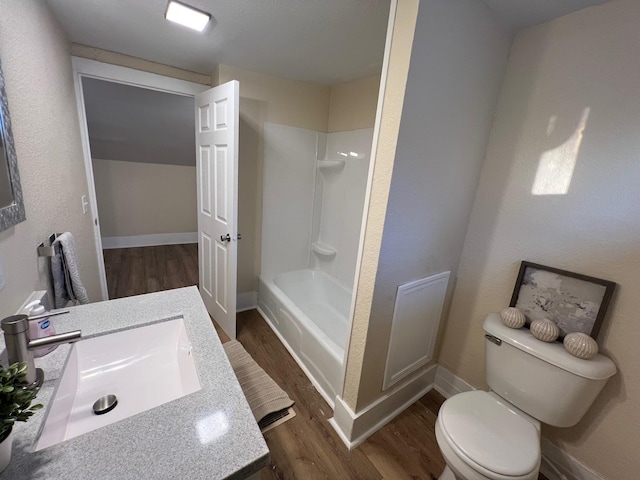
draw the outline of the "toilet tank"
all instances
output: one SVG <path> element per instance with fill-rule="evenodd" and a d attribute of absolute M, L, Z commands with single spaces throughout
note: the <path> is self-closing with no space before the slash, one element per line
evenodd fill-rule
<path fill-rule="evenodd" d="M 558 342 L 546 343 L 535 338 L 527 328 L 512 329 L 505 326 L 502 322 L 499 314 L 490 314 L 486 319 L 483 326 L 486 334 L 486 360 L 487 382 L 494 392 L 518 408 L 544 423 L 559 427 L 569 427 L 575 425 L 587 411 L 609 378 L 616 373 L 615 364 L 608 358 L 600 354 L 589 360 L 577 358 L 566 351 L 562 343 Z"/>

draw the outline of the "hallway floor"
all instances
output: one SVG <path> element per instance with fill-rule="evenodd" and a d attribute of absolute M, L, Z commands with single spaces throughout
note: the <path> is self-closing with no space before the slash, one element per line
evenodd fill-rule
<path fill-rule="evenodd" d="M 197 244 L 181 244 L 144 247 L 109 249 L 103 250 L 109 298 L 113 299 L 195 285 L 198 283 L 198 253 Z"/>
<path fill-rule="evenodd" d="M 262 471 L 262 480 L 281 479 L 313 480 L 317 479 L 344 480 L 436 480 L 445 465 L 437 445 L 434 430 L 438 410 L 444 399 L 438 392 L 431 391 L 355 449 L 349 452 L 327 421 L 332 415 L 332 410 L 319 394 L 258 312 L 251 310 L 237 315 L 238 339 L 253 358 L 290 396 L 295 402 L 296 417 L 264 434 L 271 456 L 270 465 Z M 170 246 L 105 250 L 105 262 L 110 299 L 197 284 L 197 245 L 176 245 Z M 228 337 L 215 325 L 222 342 L 228 341 Z M 541 474 L 539 479 L 546 480 Z"/>

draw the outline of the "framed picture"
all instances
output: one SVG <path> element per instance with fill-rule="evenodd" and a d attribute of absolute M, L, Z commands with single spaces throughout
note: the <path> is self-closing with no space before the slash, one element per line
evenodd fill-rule
<path fill-rule="evenodd" d="M 527 327 L 533 319 L 548 318 L 556 322 L 561 331 L 560 340 L 569 333 L 576 332 L 586 333 L 595 339 L 599 332 L 616 284 L 613 282 L 529 262 L 522 261 L 509 306 L 518 308 L 527 316 Z"/>

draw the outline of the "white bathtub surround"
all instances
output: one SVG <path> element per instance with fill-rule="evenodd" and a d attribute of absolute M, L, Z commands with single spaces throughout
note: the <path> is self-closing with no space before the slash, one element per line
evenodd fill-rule
<path fill-rule="evenodd" d="M 560 448 L 543 437 L 541 441 L 542 459 L 540 470 L 549 480 L 561 480 L 557 473 L 549 466 L 549 462 L 564 475 L 570 480 L 604 480 L 599 475 L 565 452 Z M 473 386 L 444 367 L 438 366 L 436 371 L 434 388 L 446 398 L 467 391 L 475 390 Z"/>
<path fill-rule="evenodd" d="M 266 122 L 264 126 L 263 204 L 262 220 L 261 275 L 273 276 L 279 273 L 309 267 L 311 235 L 311 219 L 313 215 L 314 189 L 316 170 L 315 166 L 317 142 L 317 131 L 292 127 Z"/>
<path fill-rule="evenodd" d="M 421 371 L 417 376 L 396 385 L 373 403 L 358 413 L 354 413 L 349 406 L 345 404 L 340 395 L 335 398 L 334 417 L 328 421 L 336 431 L 349 450 L 356 447 L 381 428 L 392 420 L 420 398 L 433 389 L 438 365 L 434 365 Z"/>
<path fill-rule="evenodd" d="M 322 270 L 349 287 L 354 279 L 373 133 L 371 128 L 344 132 L 325 133 L 266 122 L 264 129 L 265 151 L 264 155 L 261 275 L 271 275 L 310 267 Z"/>
<path fill-rule="evenodd" d="M 372 128 L 346 132 L 324 133 L 265 122 L 264 131 L 265 152 L 264 157 L 261 273 L 258 296 L 258 309 L 317 389 L 331 406 L 342 389 L 345 351 L 349 326 L 348 320 L 352 297 L 351 287 L 354 281 L 373 133 Z"/>
<path fill-rule="evenodd" d="M 317 241 L 318 242 L 312 242 L 311 247 L 312 252 L 320 256 L 320 258 L 324 258 L 326 259 L 333 258 L 337 254 L 337 250 L 335 248 L 321 242 Z"/>
<path fill-rule="evenodd" d="M 351 286 L 354 280 L 370 158 L 373 133 L 373 129 L 361 129 L 359 130 L 319 134 L 319 141 L 312 235 L 312 247 L 311 266 L 324 271 L 345 285 Z"/>
<path fill-rule="evenodd" d="M 341 390 L 343 378 L 343 365 L 344 351 L 348 337 L 348 316 L 351 299 L 351 292 L 325 273 L 317 270 L 303 269 L 277 275 L 273 277 L 261 276 L 259 290 L 259 311 L 326 401 L 333 407 L 334 399 Z"/>

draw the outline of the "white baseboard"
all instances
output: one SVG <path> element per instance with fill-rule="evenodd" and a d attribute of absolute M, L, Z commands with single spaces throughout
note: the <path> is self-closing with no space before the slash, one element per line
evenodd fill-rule
<path fill-rule="evenodd" d="M 446 398 L 448 398 L 456 394 L 468 391 L 474 390 L 474 387 L 445 368 L 439 365 L 436 372 L 434 388 L 437 391 Z"/>
<path fill-rule="evenodd" d="M 176 244 L 197 243 L 198 236 L 197 232 L 185 232 L 183 233 L 171 233 L 128 236 L 102 237 L 102 245 L 103 249 L 127 248 Z"/>
<path fill-rule="evenodd" d="M 247 311 L 248 310 L 257 309 L 257 302 L 258 294 L 255 290 L 251 292 L 248 292 L 237 294 L 236 301 L 236 313 Z"/>
<path fill-rule="evenodd" d="M 560 476 L 550 467 L 547 462 L 551 462 L 567 480 L 604 480 L 603 477 L 565 452 L 550 441 L 543 437 L 541 442 L 541 446 L 543 459 L 540 471 L 550 480 L 562 480 Z"/>
<path fill-rule="evenodd" d="M 329 422 L 345 444 L 350 450 L 356 447 L 374 433 L 392 420 L 420 398 L 434 388 L 437 365 L 432 365 L 410 380 L 393 388 L 382 397 L 361 411 L 356 414 L 344 402 L 340 396 L 336 396 L 334 411 L 334 417 Z"/>
<path fill-rule="evenodd" d="M 541 440 L 542 461 L 540 471 L 550 480 L 564 480 L 549 465 L 551 462 L 567 480 L 603 480 L 602 477 L 551 442 L 543 437 Z M 438 366 L 435 378 L 435 383 L 434 388 L 446 398 L 459 393 L 466 391 L 474 390 L 474 387 L 442 366 Z"/>

